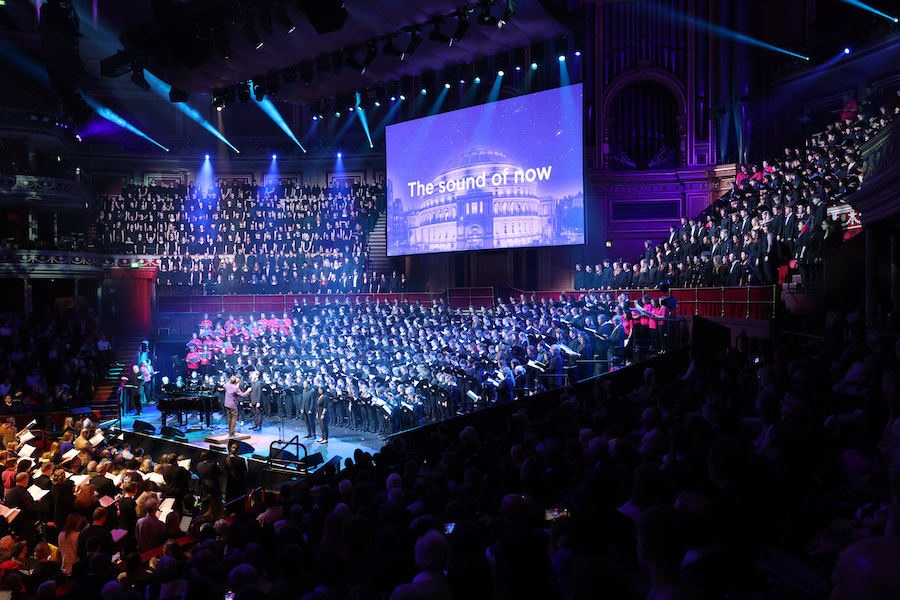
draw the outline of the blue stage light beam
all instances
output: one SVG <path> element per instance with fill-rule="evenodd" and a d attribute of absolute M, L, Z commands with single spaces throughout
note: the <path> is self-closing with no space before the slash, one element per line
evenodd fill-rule
<path fill-rule="evenodd" d="M 130 123 L 110 109 L 98 103 L 81 91 L 81 93 L 87 104 L 93 108 L 96 113 L 103 118 L 149 141 L 167 152 L 170 150 Z"/>
<path fill-rule="evenodd" d="M 428 113 L 429 116 L 436 114 L 439 112 L 448 95 L 449 87 L 443 86 L 438 96 L 435 100 L 431 108 Z"/>
<path fill-rule="evenodd" d="M 356 114 L 368 139 L 370 149 L 375 147 L 370 133 L 367 116 L 364 109 L 360 105 L 361 98 L 359 92 L 356 92 L 355 96 L 354 105 Z"/>
<path fill-rule="evenodd" d="M 689 24 L 701 29 L 706 29 L 710 35 L 716 35 L 752 46 L 781 53 L 808 61 L 810 57 L 768 43 L 738 32 L 676 10 L 653 4 L 651 14 L 660 14 L 673 18 L 678 21 Z M 649 3 L 643 1 L 639 4 L 650 7 Z M 560 57 L 561 63 L 565 57 Z"/>
<path fill-rule="evenodd" d="M 268 97 L 264 97 L 262 101 L 256 99 L 253 94 L 254 101 L 305 154 L 307 151 L 291 130 L 278 110 Z M 251 87 L 252 90 L 252 82 Z"/>
<path fill-rule="evenodd" d="M 212 188 L 215 180 L 212 166 L 209 154 L 207 154 L 202 165 L 198 175 L 198 185 L 203 192 L 207 191 Z"/>
<path fill-rule="evenodd" d="M 887 14 L 868 5 L 858 0 L 841 0 L 845 3 L 862 9 L 884 18 L 896 23 L 900 22 L 900 19 Z"/>
<path fill-rule="evenodd" d="M 52 86 L 46 70 L 39 62 L 30 56 L 22 52 L 4 40 L 0 38 L 0 56 L 5 64 L 9 65 L 43 86 L 49 88 Z"/>
<path fill-rule="evenodd" d="M 267 187 L 270 181 L 277 182 L 280 177 L 277 162 L 277 155 L 273 154 L 271 160 L 268 171 L 265 178 L 264 182 Z"/>
<path fill-rule="evenodd" d="M 190 106 L 186 102 L 172 103 L 192 120 L 211 133 L 235 152 L 239 154 L 241 152 L 225 138 L 216 128 L 200 115 L 198 111 Z M 144 74 L 145 79 L 154 91 L 154 92 L 168 100 L 170 91 L 172 86 L 166 83 L 145 69 Z"/>

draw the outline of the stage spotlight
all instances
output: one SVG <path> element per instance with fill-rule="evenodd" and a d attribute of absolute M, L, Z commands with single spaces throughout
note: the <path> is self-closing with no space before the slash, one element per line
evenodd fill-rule
<path fill-rule="evenodd" d="M 351 113 L 355 111 L 354 106 L 353 108 L 352 106 L 348 108 L 348 112 L 352 112 Z"/>
<path fill-rule="evenodd" d="M 374 102 L 374 106 L 377 108 L 381 106 L 381 102 L 377 100 Z"/>
<path fill-rule="evenodd" d="M 377 46 L 373 43 L 369 43 L 366 56 L 362 65 L 362 73 L 364 73 L 372 64 L 377 54 Z"/>
<path fill-rule="evenodd" d="M 875 8 L 864 3 L 860 0 L 842 0 L 843 2 L 857 7 L 896 23 L 900 22 L 897 18 L 889 15 Z"/>
<path fill-rule="evenodd" d="M 275 8 L 275 20 L 289 33 L 293 33 L 296 28 L 285 9 L 284 4 L 278 3 Z"/>
<path fill-rule="evenodd" d="M 342 152 L 337 152 L 337 158 L 342 158 Z"/>
<path fill-rule="evenodd" d="M 427 90 L 426 88 L 422 88 L 420 91 L 421 95 L 427 95 Z"/>
<path fill-rule="evenodd" d="M 561 62 L 564 62 L 566 59 L 565 55 L 559 55 L 558 59 L 560 63 Z"/>
<path fill-rule="evenodd" d="M 399 98 L 401 101 L 405 101 L 406 99 L 406 98 L 404 94 L 400 94 Z"/>
<path fill-rule="evenodd" d="M 230 58 L 231 49 L 230 46 L 230 39 L 227 30 L 221 31 L 214 31 L 213 38 L 214 44 L 219 54 L 226 60 Z"/>
<path fill-rule="evenodd" d="M 331 56 L 331 68 L 332 72 L 336 75 L 340 75 L 343 67 L 343 63 L 344 59 L 343 52 L 339 51 L 334 51 Z"/>
<path fill-rule="evenodd" d="M 444 86 L 445 89 L 448 89 L 452 86 L 449 83 L 445 83 Z"/>
<path fill-rule="evenodd" d="M 462 86 L 463 85 L 465 84 L 465 80 L 464 79 L 460 79 L 459 82 Z"/>
<path fill-rule="evenodd" d="M 311 83 L 314 76 L 314 67 L 312 61 L 305 61 L 299 64 L 299 73 L 300 79 L 304 86 L 309 86 Z"/>
<path fill-rule="evenodd" d="M 383 45 L 382 49 L 382 53 L 386 54 L 386 55 L 395 57 L 401 60 L 405 59 L 405 52 L 397 48 L 393 44 L 393 38 L 389 38 Z"/>
<path fill-rule="evenodd" d="M 532 71 L 537 70 L 538 66 L 538 65 L 536 62 L 532 62 L 530 66 L 530 68 Z"/>
<path fill-rule="evenodd" d="M 276 160 L 277 159 L 277 155 L 275 154 L 273 154 L 272 157 L 273 160 Z"/>
<path fill-rule="evenodd" d="M 478 76 L 476 76 L 473 80 L 474 83 L 477 84 L 481 82 L 481 78 Z M 462 81 L 461 79 L 460 83 L 464 83 L 463 79 Z"/>
<path fill-rule="evenodd" d="M 342 114 L 338 111 L 337 111 L 334 113 L 336 118 L 339 118 L 341 115 Z"/>
<path fill-rule="evenodd" d="M 470 26 L 469 15 L 468 10 L 465 9 L 458 14 L 458 23 L 457 28 L 453 35 L 453 40 L 456 42 L 460 42 L 464 37 Z"/>
<path fill-rule="evenodd" d="M 144 69 L 142 63 L 137 63 L 133 63 L 131 80 L 137 85 L 145 91 L 149 91 L 150 85 L 146 80 L 143 74 Z"/>
<path fill-rule="evenodd" d="M 208 154 L 206 154 L 205 157 L 206 160 L 209 160 L 210 159 L 210 155 Z"/>
<path fill-rule="evenodd" d="M 242 105 L 247 105 L 251 99 L 251 95 L 250 84 L 246 82 L 241 82 L 243 83 L 238 84 L 238 99 Z"/>
<path fill-rule="evenodd" d="M 410 41 L 405 51 L 405 56 L 411 56 L 418 48 L 422 44 L 422 39 L 419 35 L 419 31 L 414 29 L 410 32 L 411 36 Z"/>
<path fill-rule="evenodd" d="M 479 24 L 487 26 L 502 27 L 502 21 L 491 14 L 491 2 L 484 2 L 481 6 L 481 12 L 478 19 Z"/>
<path fill-rule="evenodd" d="M 365 67 L 357 60 L 353 49 L 349 49 L 347 56 L 345 60 L 345 64 L 350 68 L 361 73 L 365 72 Z"/>
<path fill-rule="evenodd" d="M 449 46 L 453 44 L 453 39 L 440 31 L 441 20 L 436 20 L 433 25 L 433 31 L 429 35 L 429 39 L 434 42 L 439 43 L 445 44 Z"/>
<path fill-rule="evenodd" d="M 843 50 L 843 52 L 845 55 L 850 53 L 850 49 L 849 47 L 845 47 Z"/>
<path fill-rule="evenodd" d="M 505 74 L 506 73 L 502 70 L 498 70 L 497 74 L 499 77 L 503 77 Z"/>
<path fill-rule="evenodd" d="M 256 78 L 251 82 L 254 95 L 257 102 L 261 102 L 265 96 L 267 91 L 265 83 L 261 76 Z"/>
<path fill-rule="evenodd" d="M 581 51 L 575 51 L 574 55 L 577 57 L 580 57 L 581 55 Z"/>
<path fill-rule="evenodd" d="M 507 6 L 498 24 L 498 28 L 510 22 L 509 21 L 513 18 L 517 11 L 517 7 L 512 0 L 507 0 Z"/>
<path fill-rule="evenodd" d="M 516 71 L 521 71 L 521 66 L 518 66 L 518 64 L 515 68 Z"/>
<path fill-rule="evenodd" d="M 263 43 L 260 37 L 253 24 L 251 19 L 248 19 L 245 24 L 243 28 L 243 32 L 248 41 L 254 46 L 257 50 L 262 47 Z"/>
<path fill-rule="evenodd" d="M 393 96 L 393 94 L 390 98 L 391 102 L 395 102 L 396 100 L 396 96 Z"/>

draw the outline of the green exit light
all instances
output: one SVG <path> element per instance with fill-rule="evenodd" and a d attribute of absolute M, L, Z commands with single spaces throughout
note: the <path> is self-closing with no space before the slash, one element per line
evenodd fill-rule
<path fill-rule="evenodd" d="M 0 6 L 5 6 L 7 4 L 6 0 L 0 0 Z"/>
<path fill-rule="evenodd" d="M 138 262 L 131 262 L 130 265 L 130 267 L 135 269 L 140 267 L 140 263 Z M 3 0 L 0 0 L 1 1 Z"/>

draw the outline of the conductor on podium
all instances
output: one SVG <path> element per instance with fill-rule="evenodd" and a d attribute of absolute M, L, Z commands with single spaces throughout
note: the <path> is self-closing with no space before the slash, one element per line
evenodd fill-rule
<path fill-rule="evenodd" d="M 127 395 L 130 399 L 131 404 L 136 410 L 136 415 L 142 415 L 142 407 L 140 398 L 141 394 L 141 389 L 144 382 L 144 378 L 137 364 L 133 364 L 131 372 L 127 376 L 123 376 L 124 386 L 127 391 Z"/>

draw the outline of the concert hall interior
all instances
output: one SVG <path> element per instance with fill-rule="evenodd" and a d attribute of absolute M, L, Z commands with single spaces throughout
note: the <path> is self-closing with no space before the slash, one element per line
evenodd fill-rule
<path fill-rule="evenodd" d="M 0 0 L 0 464 L 0 598 L 103 600 L 313 600 L 856 599 L 900 598 L 900 7 L 883 0 Z"/>

